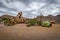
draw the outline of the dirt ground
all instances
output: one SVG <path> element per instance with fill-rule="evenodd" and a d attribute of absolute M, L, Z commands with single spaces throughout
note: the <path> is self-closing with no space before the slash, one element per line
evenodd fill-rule
<path fill-rule="evenodd" d="M 53 24 L 53 26 L 48 28 L 48 27 L 35 26 L 27 27 L 26 28 L 26 24 L 17 24 L 13 26 L 4 26 L 0 24 L 0 40 L 60 40 L 60 24 Z"/>

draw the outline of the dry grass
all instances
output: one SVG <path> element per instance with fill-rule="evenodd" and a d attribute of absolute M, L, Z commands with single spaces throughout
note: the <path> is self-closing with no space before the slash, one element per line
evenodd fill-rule
<path fill-rule="evenodd" d="M 0 26 L 0 40 L 60 40 L 60 25 L 58 24 L 53 24 L 53 26 L 48 28 L 47 27 L 35 26 L 30 27 L 26 27 L 26 24 L 16 24 L 18 25 L 10 26 Z"/>

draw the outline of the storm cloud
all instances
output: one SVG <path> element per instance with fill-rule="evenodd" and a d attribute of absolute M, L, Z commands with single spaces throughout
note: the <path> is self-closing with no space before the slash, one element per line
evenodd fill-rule
<path fill-rule="evenodd" d="M 13 16 L 17 15 L 18 12 L 22 11 L 23 13 L 24 18 L 25 17 L 32 18 L 36 17 L 36 16 L 41 14 L 42 12 L 42 15 L 46 16 L 49 15 L 55 15 L 53 16 L 60 14 L 60 0 L 0 0 L 0 16 L 6 14 L 15 15 Z"/>

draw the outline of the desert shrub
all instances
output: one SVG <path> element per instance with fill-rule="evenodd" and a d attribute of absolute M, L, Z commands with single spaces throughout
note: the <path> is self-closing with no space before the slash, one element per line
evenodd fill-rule
<path fill-rule="evenodd" d="M 0 17 L 0 22 L 2 22 L 2 19 Z"/>
<path fill-rule="evenodd" d="M 27 26 L 32 26 L 37 25 L 37 20 L 36 19 L 32 19 L 27 22 Z"/>
<path fill-rule="evenodd" d="M 42 22 L 43 21 L 37 21 L 37 25 L 40 26 Z"/>
<path fill-rule="evenodd" d="M 12 19 L 6 18 L 2 18 L 2 22 L 4 22 L 4 25 L 9 26 L 13 26 L 15 23 L 10 20 Z"/>
<path fill-rule="evenodd" d="M 39 21 L 35 19 L 32 19 L 28 21 L 27 26 L 28 27 L 32 26 L 36 26 L 37 24 L 37 26 L 48 27 L 49 27 L 53 25 L 48 21 Z"/>
<path fill-rule="evenodd" d="M 5 24 L 6 23 L 10 22 L 10 19 L 8 18 L 2 18 L 2 20 Z"/>
<path fill-rule="evenodd" d="M 2 23 L 3 21 L 5 25 L 9 25 L 10 21 L 10 19 L 8 18 L 2 18 Z"/>
<path fill-rule="evenodd" d="M 48 21 L 44 21 L 40 24 L 44 27 L 49 27 L 53 25 Z"/>

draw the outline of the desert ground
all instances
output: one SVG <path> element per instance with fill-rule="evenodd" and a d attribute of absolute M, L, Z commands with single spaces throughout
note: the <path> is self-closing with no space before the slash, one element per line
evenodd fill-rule
<path fill-rule="evenodd" d="M 35 26 L 27 27 L 26 28 L 26 24 L 17 24 L 13 26 L 3 26 L 1 23 L 0 25 L 0 40 L 60 40 L 60 24 L 53 24 L 53 26 L 48 28 L 48 27 Z"/>

